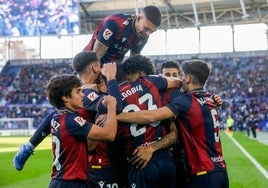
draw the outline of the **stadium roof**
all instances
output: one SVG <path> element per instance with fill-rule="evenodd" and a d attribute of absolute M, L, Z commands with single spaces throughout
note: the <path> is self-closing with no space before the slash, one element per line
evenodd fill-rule
<path fill-rule="evenodd" d="M 223 25 L 245 24 L 258 23 L 268 23 L 268 0 L 79 0 L 80 7 L 79 9 L 81 34 L 91 33 L 96 27 L 100 20 L 109 14 L 117 12 L 128 13 L 134 14 L 140 11 L 140 9 L 148 5 L 155 5 L 161 10 L 162 16 L 161 30 L 163 29 L 193 27 L 194 26 L 198 27 L 202 26 Z"/>

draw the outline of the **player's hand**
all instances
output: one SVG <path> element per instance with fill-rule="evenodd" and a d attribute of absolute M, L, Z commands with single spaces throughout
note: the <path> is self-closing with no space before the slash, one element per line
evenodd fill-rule
<path fill-rule="evenodd" d="M 142 169 L 146 167 L 152 156 L 154 151 L 153 150 L 151 146 L 149 145 L 145 146 L 139 146 L 134 150 L 133 154 L 134 156 L 128 161 L 132 163 L 131 164 L 136 166 L 136 168 Z"/>
<path fill-rule="evenodd" d="M 116 72 L 117 70 L 116 63 L 105 63 L 103 66 L 102 70 L 102 74 L 106 77 L 108 81 L 116 78 Z"/>
<path fill-rule="evenodd" d="M 107 119 L 107 114 L 102 114 L 98 116 L 95 122 L 95 124 L 101 127 L 103 127 L 104 126 Z"/>
<path fill-rule="evenodd" d="M 103 100 L 102 101 L 103 105 L 107 107 L 110 106 L 116 106 L 117 102 L 115 97 L 108 95 L 109 96 L 104 96 Z"/>

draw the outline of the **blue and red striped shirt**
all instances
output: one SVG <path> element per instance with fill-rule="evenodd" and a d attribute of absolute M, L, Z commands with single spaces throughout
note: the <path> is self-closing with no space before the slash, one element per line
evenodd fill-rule
<path fill-rule="evenodd" d="M 87 148 L 87 137 L 92 125 L 83 118 L 75 111 L 75 112 L 66 108 L 64 108 L 55 113 L 51 121 L 52 146 L 53 158 L 53 165 L 51 178 L 55 179 L 70 180 L 88 180 L 88 171 Z"/>
<path fill-rule="evenodd" d="M 163 90 L 167 88 L 167 82 L 164 78 L 156 76 L 140 77 L 136 82 L 125 82 L 120 85 L 120 90 L 122 94 L 123 100 L 123 112 L 127 112 L 145 110 L 151 110 L 156 109 L 162 106 L 162 100 L 158 90 Z M 146 125 L 120 123 L 118 127 L 118 136 L 125 141 L 121 144 L 124 144 L 125 151 L 127 156 L 131 156 L 135 148 L 141 145 L 149 144 L 158 140 L 162 138 L 166 134 L 166 130 L 161 121 Z"/>
<path fill-rule="evenodd" d="M 197 175 L 201 173 L 205 173 L 219 170 L 226 169 L 226 165 L 223 156 L 221 143 L 219 135 L 220 128 L 219 121 L 218 113 L 215 107 L 216 107 L 212 98 L 210 94 L 204 92 L 202 88 L 197 90 L 187 94 L 183 94 L 173 100 L 166 106 L 172 110 L 172 111 L 177 118 L 178 124 L 177 122 L 178 129 L 180 132 L 183 140 L 189 167 L 189 171 L 191 175 Z"/>

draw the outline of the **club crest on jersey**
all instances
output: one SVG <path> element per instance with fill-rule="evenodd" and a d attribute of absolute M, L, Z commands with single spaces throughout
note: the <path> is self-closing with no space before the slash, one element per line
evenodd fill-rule
<path fill-rule="evenodd" d="M 98 94 L 96 92 L 92 92 L 88 94 L 87 97 L 89 100 L 93 101 L 97 99 L 98 98 Z"/>
<path fill-rule="evenodd" d="M 103 37 L 106 41 L 107 40 L 113 35 L 113 32 L 107 28 L 106 28 L 103 33 Z"/>
<path fill-rule="evenodd" d="M 86 121 L 86 120 L 79 116 L 78 116 L 73 119 L 81 126 L 85 125 Z"/>

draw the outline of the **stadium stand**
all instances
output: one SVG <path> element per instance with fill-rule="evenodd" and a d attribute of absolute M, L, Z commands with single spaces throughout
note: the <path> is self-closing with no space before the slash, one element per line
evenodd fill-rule
<path fill-rule="evenodd" d="M 268 85 L 266 84 L 268 79 L 268 56 L 256 56 L 254 57 L 243 57 L 215 58 L 205 59 L 211 64 L 212 68 L 212 72 L 207 85 L 207 90 L 213 93 L 217 93 L 222 97 L 223 101 L 223 105 L 221 108 L 221 124 L 223 129 L 225 128 L 225 124 L 226 120 L 228 114 L 232 114 L 235 121 L 234 130 L 244 130 L 246 126 L 247 119 L 250 113 L 256 114 L 259 122 L 258 129 L 267 131 L 268 119 Z M 158 69 L 163 61 L 158 61 L 156 65 Z M 177 59 L 178 62 L 181 62 L 182 60 Z"/>
<path fill-rule="evenodd" d="M 256 56 L 254 57 L 240 57 L 218 58 L 211 58 L 205 59 L 212 65 L 212 73 L 209 79 L 207 86 L 208 91 L 219 94 L 223 98 L 223 103 L 221 110 L 222 117 L 221 121 L 224 129 L 226 119 L 228 114 L 233 114 L 235 122 L 234 130 L 244 130 L 246 126 L 246 121 L 249 114 L 254 112 L 258 117 L 260 130 L 267 130 L 268 118 L 268 85 L 266 84 L 268 79 L 268 56 Z M 49 60 L 18 60 L 8 61 L 2 70 L 0 76 L 1 83 L 0 100 L 0 118 L 29 117 L 34 118 L 33 127 L 35 128 L 41 120 L 43 116 L 49 112 L 52 108 L 46 98 L 45 87 L 49 79 L 52 75 L 64 73 L 72 73 L 71 59 L 51 59 Z M 158 73 L 161 65 L 166 60 L 164 57 L 160 60 L 155 58 L 155 66 Z M 182 59 L 175 59 L 179 62 L 182 62 Z"/>
<path fill-rule="evenodd" d="M 20 60 L 8 61 L 3 69 L 0 74 L 1 84 L 1 89 L 0 118 L 26 118 L 24 117 L 34 118 L 33 125 L 34 129 L 38 125 L 44 115 L 46 115 L 52 108 L 47 99 L 45 86 L 52 75 L 66 73 L 72 73 L 71 60 L 69 59 L 59 59 L 55 60 L 51 59 L 52 60 Z M 4 126 L 0 126 L 0 128 L 9 128 Z"/>

